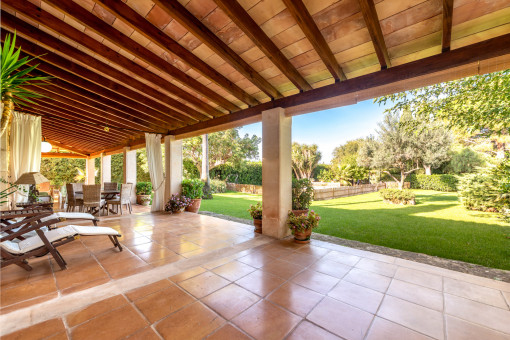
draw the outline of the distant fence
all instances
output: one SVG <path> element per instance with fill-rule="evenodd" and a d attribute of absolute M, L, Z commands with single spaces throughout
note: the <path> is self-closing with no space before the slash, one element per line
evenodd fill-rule
<path fill-rule="evenodd" d="M 386 188 L 397 188 L 398 184 L 394 182 L 384 182 L 376 184 L 365 184 L 353 186 L 346 186 L 324 187 L 325 188 L 318 187 L 314 187 L 314 200 L 327 200 L 341 197 L 345 197 L 357 195 L 374 192 Z M 233 191 L 254 194 L 262 194 L 262 186 L 245 184 L 227 183 L 227 191 Z M 404 188 L 410 188 L 410 182 L 404 182 Z"/>

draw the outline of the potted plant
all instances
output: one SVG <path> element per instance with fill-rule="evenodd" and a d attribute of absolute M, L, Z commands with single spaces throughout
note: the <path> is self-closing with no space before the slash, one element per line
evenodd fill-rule
<path fill-rule="evenodd" d="M 312 183 L 309 179 L 303 178 L 305 179 L 293 179 L 292 184 L 292 210 L 295 215 L 305 215 L 308 213 L 309 207 L 314 197 L 314 193 Z"/>
<path fill-rule="evenodd" d="M 187 198 L 191 199 L 191 203 L 187 208 L 186 206 L 186 211 L 197 213 L 199 210 L 201 204 L 201 200 L 203 195 L 203 191 L 204 183 L 199 179 L 186 179 L 182 181 L 182 195 L 187 197 Z"/>
<path fill-rule="evenodd" d="M 137 203 L 141 205 L 147 206 L 149 205 L 151 201 L 152 187 L 152 183 L 150 182 L 138 182 L 136 185 L 136 189 Z"/>
<path fill-rule="evenodd" d="M 254 231 L 258 233 L 262 233 L 262 206 L 261 202 L 260 202 L 255 205 L 250 205 L 250 207 L 248 211 L 253 219 L 253 222 L 255 227 Z"/>
<path fill-rule="evenodd" d="M 165 211 L 173 213 L 179 213 L 183 211 L 187 207 L 191 204 L 191 199 L 190 199 L 185 196 L 172 195 L 168 202 L 166 203 L 165 207 Z"/>
<path fill-rule="evenodd" d="M 291 211 L 289 211 L 287 222 L 289 228 L 294 236 L 295 243 L 309 243 L 312 231 L 312 229 L 317 227 L 320 220 L 320 216 L 312 210 L 306 215 L 297 215 Z"/>

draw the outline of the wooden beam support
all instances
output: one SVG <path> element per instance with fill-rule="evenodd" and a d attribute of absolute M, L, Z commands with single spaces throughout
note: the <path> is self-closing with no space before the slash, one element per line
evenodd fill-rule
<path fill-rule="evenodd" d="M 453 1 L 455 0 L 442 0 L 443 5 L 442 36 L 442 52 L 446 52 L 450 50 L 452 30 Z"/>
<path fill-rule="evenodd" d="M 114 0 L 99 0 L 98 3 L 102 4 L 107 9 L 127 23 L 138 32 L 167 52 L 176 55 L 183 62 L 191 67 L 213 82 L 220 86 L 243 102 L 251 106 L 260 103 L 254 98 L 192 53 L 182 46 L 169 36 L 153 25 L 129 6 L 120 1 Z"/>
<path fill-rule="evenodd" d="M 336 80 L 345 80 L 347 79 L 343 71 L 328 44 L 302 0 L 283 0 L 287 8 L 298 24 L 303 32 L 314 48 L 332 75 Z"/>
<path fill-rule="evenodd" d="M 389 90 L 384 94 L 393 93 L 390 86 L 394 84 L 433 74 L 453 68 L 505 55 L 510 55 L 510 33 L 501 36 L 432 56 L 376 72 L 305 92 L 286 97 L 266 103 L 225 116 L 216 118 L 204 123 L 199 123 L 186 127 L 171 131 L 172 135 L 181 135 L 212 128 L 216 126 L 226 125 L 256 117 L 251 123 L 255 121 L 260 121 L 260 116 L 262 111 L 277 107 L 288 108 L 324 100 L 342 95 L 353 94 L 358 92 L 386 86 Z M 405 88 L 409 90 L 413 88 Z"/>
<path fill-rule="evenodd" d="M 120 153 L 122 152 L 125 147 L 130 147 L 130 150 L 134 150 L 139 149 L 145 147 L 145 137 L 141 137 L 136 139 L 135 139 L 128 142 L 122 143 L 115 146 L 100 150 L 101 151 L 94 152 L 90 154 L 90 157 L 97 157 L 101 155 L 101 153 L 109 154 Z"/>
<path fill-rule="evenodd" d="M 170 0 L 155 0 L 154 2 L 183 26 L 232 66 L 245 77 L 270 97 L 276 99 L 282 96 L 271 84 L 258 73 L 225 43 L 206 27 L 203 23 L 190 13 L 178 1 Z"/>
<path fill-rule="evenodd" d="M 71 146 L 69 146 L 67 145 L 54 140 L 46 139 L 46 141 L 47 141 L 54 146 L 58 147 L 65 150 L 70 151 L 77 154 L 89 157 L 89 154 L 82 150 L 77 149 Z"/>
<path fill-rule="evenodd" d="M 73 18 L 93 31 L 108 41 L 121 47 L 157 69 L 167 74 L 191 90 L 201 94 L 217 104 L 230 111 L 238 111 L 238 107 L 217 93 L 164 60 L 108 24 L 81 6 L 77 6 L 72 0 L 47 0 L 46 2 Z"/>
<path fill-rule="evenodd" d="M 85 159 L 89 157 L 87 156 L 72 153 L 54 152 L 47 152 L 45 153 L 41 153 L 41 157 L 44 158 L 66 158 L 81 159 Z"/>
<path fill-rule="evenodd" d="M 225 0 L 213 0 L 230 18 L 255 44 L 292 83 L 301 91 L 307 91 L 313 89 L 304 78 L 283 54 L 281 51 L 265 33 L 237 1 Z M 172 2 L 177 2 L 176 0 L 172 0 Z"/>
<path fill-rule="evenodd" d="M 382 69 L 386 69 L 391 67 L 391 63 L 384 39 L 384 38 L 376 10 L 373 0 L 358 0 L 365 22 L 373 43 L 375 51 Z"/>

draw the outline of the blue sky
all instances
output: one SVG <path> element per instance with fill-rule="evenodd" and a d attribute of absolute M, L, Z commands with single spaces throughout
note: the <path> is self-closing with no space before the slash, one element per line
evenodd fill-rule
<path fill-rule="evenodd" d="M 377 123 L 381 121 L 383 116 L 384 107 L 378 104 L 374 104 L 372 100 L 367 100 L 354 105 L 336 108 L 293 117 L 292 132 L 292 140 L 296 142 L 308 144 L 317 144 L 322 154 L 322 158 L 321 163 L 329 163 L 332 157 L 332 153 L 334 148 L 350 140 L 375 134 Z M 241 136 L 247 133 L 262 136 L 262 127 L 260 123 L 243 126 L 240 131 Z"/>

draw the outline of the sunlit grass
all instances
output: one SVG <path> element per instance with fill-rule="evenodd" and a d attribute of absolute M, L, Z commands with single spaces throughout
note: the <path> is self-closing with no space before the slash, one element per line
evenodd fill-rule
<path fill-rule="evenodd" d="M 456 193 L 449 193 L 421 190 L 415 190 L 417 206 L 403 206 L 384 203 L 378 193 L 373 193 L 330 200 L 314 202 L 311 208 L 318 212 L 322 217 L 319 228 L 315 232 L 363 242 L 453 259 L 510 270 L 510 226 L 497 218 L 496 214 L 471 211 L 464 209 L 460 203 Z M 238 193 L 216 194 L 213 200 L 203 201 L 201 209 L 231 216 L 249 219 L 248 206 L 261 200 L 261 196 Z"/>

